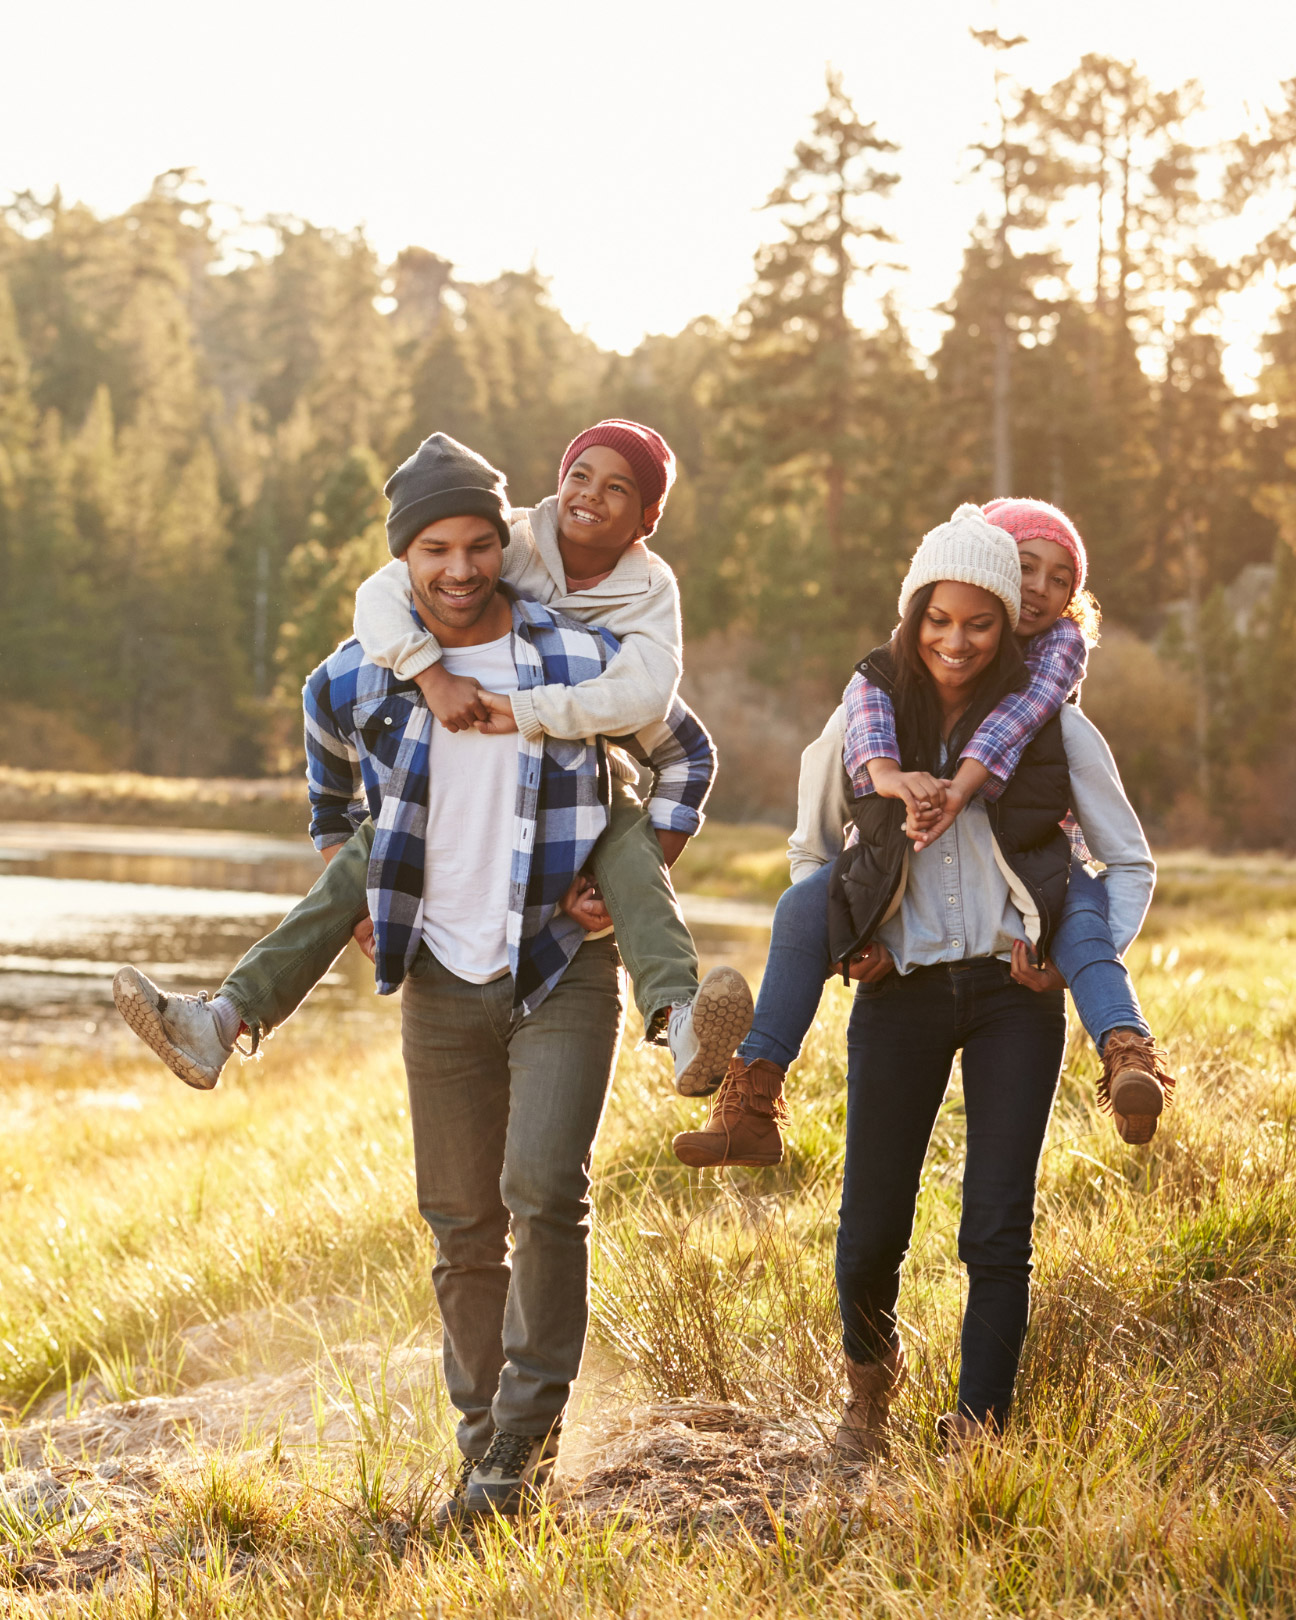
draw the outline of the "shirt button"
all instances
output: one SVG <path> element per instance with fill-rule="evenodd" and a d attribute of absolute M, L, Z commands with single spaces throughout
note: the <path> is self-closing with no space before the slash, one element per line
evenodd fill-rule
<path fill-rule="evenodd" d="M 392 725 L 393 721 L 391 716 L 385 716 L 383 721 L 384 725 L 388 726 Z"/>
<path fill-rule="evenodd" d="M 956 904 L 956 897 L 952 895 L 947 897 L 947 903 L 951 905 Z"/>
<path fill-rule="evenodd" d="M 944 858 L 945 864 L 952 864 L 952 856 L 947 854 Z"/>
<path fill-rule="evenodd" d="M 955 939 L 950 942 L 954 948 L 961 948 L 961 940 Z"/>

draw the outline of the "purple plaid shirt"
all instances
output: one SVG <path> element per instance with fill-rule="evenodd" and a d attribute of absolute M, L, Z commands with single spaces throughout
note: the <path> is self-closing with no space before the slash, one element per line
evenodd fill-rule
<path fill-rule="evenodd" d="M 964 749 L 960 758 L 977 760 L 991 773 L 980 794 L 986 800 L 998 799 L 1015 772 L 1024 749 L 1083 679 L 1087 665 L 1087 650 L 1081 629 L 1072 619 L 1059 619 L 1051 628 L 1027 643 L 1024 657 L 1031 679 L 1022 691 L 1009 694 L 985 719 Z M 874 791 L 866 766 L 868 760 L 885 757 L 900 762 L 892 704 L 885 694 L 856 673 L 846 690 L 844 762 L 857 799 Z"/>

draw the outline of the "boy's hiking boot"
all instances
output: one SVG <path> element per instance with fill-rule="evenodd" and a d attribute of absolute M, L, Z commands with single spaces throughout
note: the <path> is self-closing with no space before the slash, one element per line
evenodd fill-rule
<path fill-rule="evenodd" d="M 1100 1106 L 1112 1112 L 1120 1136 L 1129 1145 L 1142 1145 L 1150 1142 L 1157 1129 L 1160 1115 L 1169 1102 L 1176 1080 L 1164 1069 L 1164 1058 L 1151 1038 L 1129 1029 L 1116 1029 L 1109 1035 L 1103 1050 L 1103 1071 L 1098 1090 Z"/>
<path fill-rule="evenodd" d="M 678 1133 L 671 1144 L 678 1160 L 691 1167 L 752 1166 L 778 1165 L 783 1157 L 783 1143 L 779 1125 L 789 1123 L 789 1113 L 783 1097 L 784 1071 L 769 1060 L 757 1059 L 749 1064 L 735 1055 L 730 1061 L 726 1077 L 713 1098 L 707 1124 L 700 1130 Z"/>
<path fill-rule="evenodd" d="M 876 1461 L 886 1453 L 890 1405 L 905 1381 L 907 1370 L 903 1345 L 898 1344 L 881 1362 L 857 1363 L 849 1357 L 845 1358 L 849 1392 L 833 1443 L 833 1451 L 838 1461 L 849 1464 L 865 1464 Z"/>
<path fill-rule="evenodd" d="M 128 965 L 117 972 L 113 984 L 114 1001 L 125 1022 L 162 1060 L 173 1073 L 194 1088 L 208 1090 L 216 1086 L 222 1069 L 235 1047 L 223 1039 L 220 1020 L 205 992 L 196 996 L 167 994 L 137 969 Z"/>
<path fill-rule="evenodd" d="M 524 1436 L 497 1429 L 485 1456 L 472 1468 L 465 1485 L 459 1519 L 495 1512 L 506 1517 L 517 1516 L 524 1507 L 535 1502 L 548 1484 L 558 1455 L 560 1432 L 555 1429 L 542 1436 Z"/>
<path fill-rule="evenodd" d="M 751 991 L 743 975 L 733 968 L 719 965 L 706 975 L 692 1001 L 672 1008 L 669 1019 L 668 1041 L 675 1064 L 675 1087 L 684 1096 L 708 1096 L 722 1082 L 731 1056 L 750 1030 L 754 1010 Z"/>
<path fill-rule="evenodd" d="M 469 1480 L 474 1470 L 478 1465 L 479 1459 L 462 1457 L 460 1461 L 449 1496 L 433 1517 L 433 1529 L 439 1533 L 444 1534 L 453 1529 L 466 1517 L 464 1503 Z"/>

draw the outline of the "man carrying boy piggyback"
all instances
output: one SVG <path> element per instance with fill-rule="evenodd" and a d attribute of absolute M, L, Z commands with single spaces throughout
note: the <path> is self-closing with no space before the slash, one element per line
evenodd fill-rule
<path fill-rule="evenodd" d="M 116 975 L 117 1008 L 174 1072 L 204 1090 L 215 1084 L 241 1022 L 258 1033 L 283 1021 L 342 945 L 368 903 L 377 989 L 400 991 L 419 1207 L 436 1237 L 434 1280 L 444 1328 L 444 1381 L 459 1412 L 460 1474 L 441 1521 L 518 1508 L 552 1472 L 564 1407 L 580 1363 L 588 1318 L 589 1161 L 614 1067 L 622 1012 L 617 944 L 595 935 L 608 919 L 583 873 L 612 833 L 643 847 L 608 876 L 639 901 L 626 907 L 650 1007 L 666 995 L 678 1076 L 722 1069 L 728 1036 L 698 1039 L 694 1025 L 724 1025 L 723 997 L 703 1001 L 687 930 L 644 929 L 635 872 L 657 888 L 656 905 L 675 907 L 662 865 L 698 828 L 715 767 L 709 735 L 676 699 L 621 742 L 654 773 L 646 825 L 608 776 L 617 756 L 594 735 L 571 741 L 522 724 L 529 710 L 597 700 L 629 650 L 608 631 L 521 595 L 500 580 L 506 549 L 516 547 L 500 473 L 453 439 L 436 433 L 390 479 L 387 531 L 402 591 L 402 627 L 418 644 L 436 636 L 436 679 L 464 684 L 457 696 L 482 704 L 487 719 L 437 718 L 413 683 L 350 639 L 317 668 L 304 690 L 312 836 L 330 866 L 313 891 L 234 971 L 215 1000 L 167 994 L 131 966 Z M 631 484 L 633 527 L 642 528 L 642 500 L 624 462 L 604 463 L 578 442 L 564 459 L 564 474 L 594 485 L 575 505 L 598 518 L 610 505 L 603 483 Z M 751 1021 L 748 992 L 738 1022 Z"/>
<path fill-rule="evenodd" d="M 607 824 L 604 752 L 508 731 L 448 730 L 396 674 L 374 663 L 352 639 L 311 675 L 304 694 L 313 836 L 319 846 L 350 840 L 356 800 L 362 791 L 375 825 L 369 880 L 378 981 L 402 986 L 403 1051 L 408 1076 L 419 1208 L 437 1238 L 434 1279 L 444 1330 L 444 1368 L 449 1396 L 459 1410 L 460 1476 L 442 1522 L 496 1509 L 511 1513 L 551 1472 L 569 1389 L 579 1369 L 588 1320 L 589 1166 L 615 1062 L 623 1012 L 616 946 L 559 908 Z M 509 531 L 502 479 L 482 460 L 441 435 L 426 442 L 394 491 L 388 534 L 407 564 L 415 621 L 436 634 L 447 673 L 503 694 L 577 686 L 602 674 L 618 650 L 614 637 L 518 595 L 499 579 Z M 715 765 L 707 735 L 677 701 L 664 721 L 628 740 L 657 774 L 655 801 L 668 806 L 668 826 L 685 835 L 696 829 Z"/>

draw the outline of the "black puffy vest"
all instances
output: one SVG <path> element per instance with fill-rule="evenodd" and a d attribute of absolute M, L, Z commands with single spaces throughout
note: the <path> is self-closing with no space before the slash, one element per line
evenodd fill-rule
<path fill-rule="evenodd" d="M 1024 750 L 1017 770 L 998 800 L 986 803 L 990 828 L 1006 863 L 1031 895 L 1040 918 L 1039 960 L 1046 955 L 1062 911 L 1070 876 L 1070 844 L 1060 824 L 1070 809 L 1070 778 L 1060 719 L 1055 715 Z M 843 850 L 835 862 L 829 890 L 829 931 L 832 960 L 845 964 L 870 941 L 889 910 L 902 878 L 908 842 L 904 833 L 905 808 L 902 801 L 874 794 L 852 800 L 852 816 L 859 833 L 858 843 Z M 885 646 L 874 651 L 856 667 L 860 674 L 891 696 L 893 688 L 891 651 Z M 985 693 L 977 705 L 977 725 L 1006 694 L 1002 690 Z M 905 738 L 899 738 L 902 756 L 906 755 Z"/>

